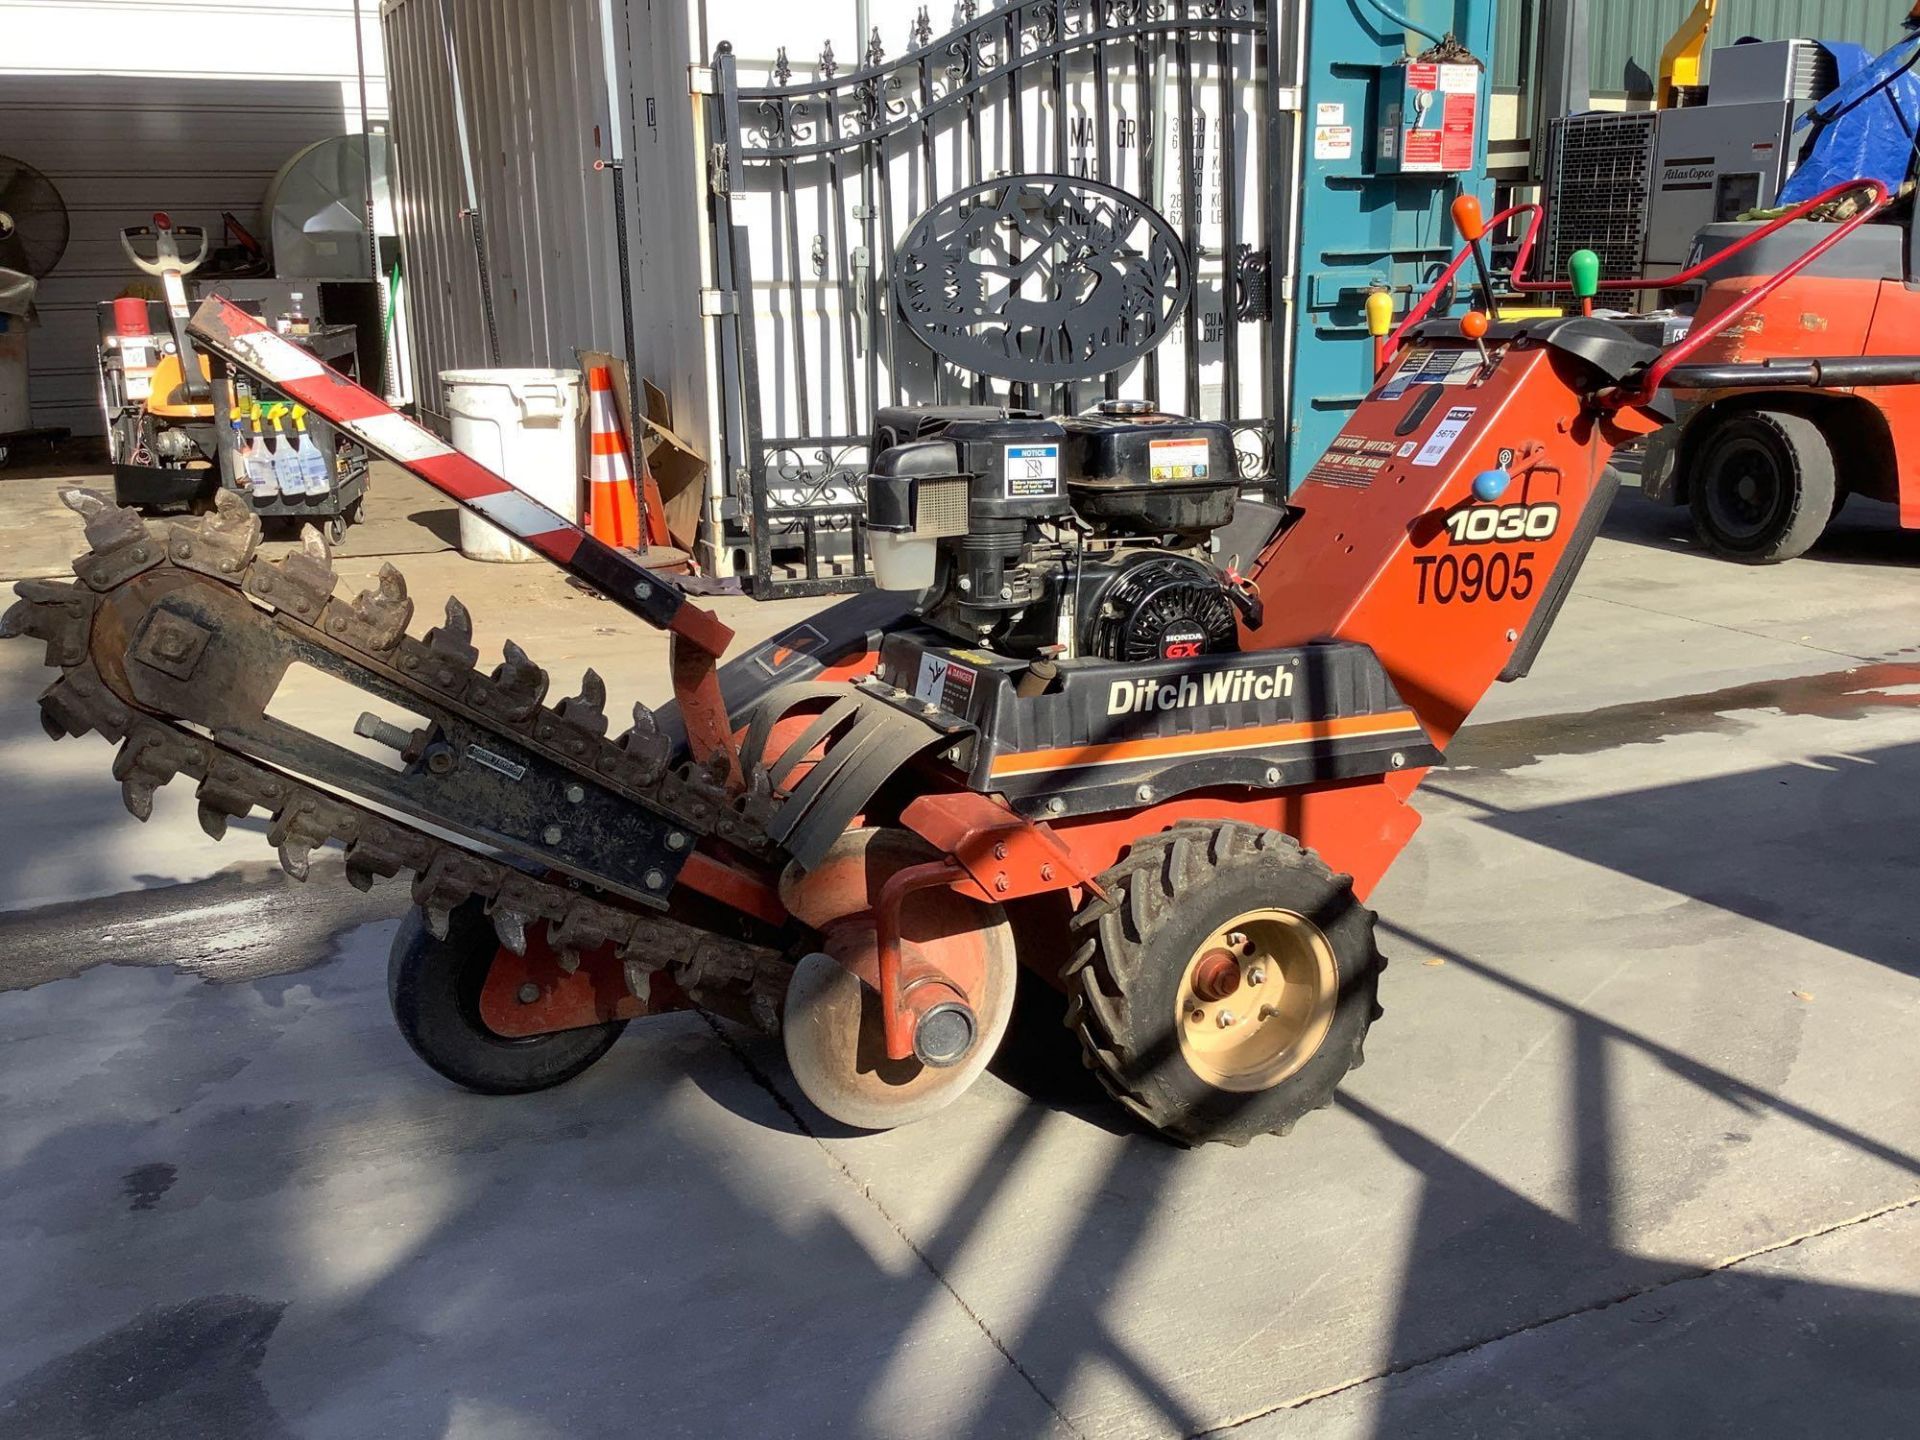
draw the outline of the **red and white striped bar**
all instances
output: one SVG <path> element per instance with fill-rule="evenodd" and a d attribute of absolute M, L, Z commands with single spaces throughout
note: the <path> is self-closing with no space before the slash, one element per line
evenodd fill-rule
<path fill-rule="evenodd" d="M 650 623 L 717 657 L 724 652 L 734 633 L 709 611 L 690 602 L 678 586 L 536 501 L 241 309 L 218 296 L 205 299 L 189 324 L 193 335 L 231 364 L 282 391 L 380 455 L 384 456 Z"/>

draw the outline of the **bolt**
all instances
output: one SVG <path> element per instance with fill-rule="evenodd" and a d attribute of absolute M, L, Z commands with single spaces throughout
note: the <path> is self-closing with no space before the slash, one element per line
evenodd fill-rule
<path fill-rule="evenodd" d="M 236 562 L 230 558 L 224 558 L 219 563 L 219 569 L 224 573 L 232 573 L 236 568 Z"/>
<path fill-rule="evenodd" d="M 642 581 L 635 584 L 633 593 L 637 599 L 644 601 L 650 598 L 652 593 L 652 587 L 648 582 Z"/>
<path fill-rule="evenodd" d="M 1222 1010 L 1219 1014 L 1217 1020 L 1218 1026 L 1223 1029 L 1231 1027 L 1237 1023 L 1236 1018 L 1230 1010 Z"/>
<path fill-rule="evenodd" d="M 1051 864 L 1042 864 L 1040 868 L 1039 873 L 1041 880 L 1045 882 L 1052 882 L 1055 873 L 1054 868 Z"/>
<path fill-rule="evenodd" d="M 1152 785 L 1142 784 L 1136 790 L 1136 799 L 1143 803 L 1150 802 L 1154 796 L 1154 791 Z"/>
<path fill-rule="evenodd" d="M 1406 758 L 1403 752 L 1395 751 L 1390 758 L 1390 763 L 1393 769 L 1403 768 L 1406 763 Z"/>
<path fill-rule="evenodd" d="M 548 825 L 542 834 L 546 844 L 551 845 L 558 845 L 563 837 L 563 831 L 559 825 Z"/>
<path fill-rule="evenodd" d="M 188 646 L 186 637 L 176 632 L 163 634 L 157 641 L 156 648 L 161 658 L 168 660 L 179 660 L 185 656 Z"/>
<path fill-rule="evenodd" d="M 452 771 L 456 759 L 451 749 L 444 745 L 436 745 L 428 750 L 425 757 L 427 768 L 432 774 L 444 776 Z"/>
<path fill-rule="evenodd" d="M 666 843 L 668 850 L 676 852 L 686 847 L 687 837 L 682 831 L 670 831 L 666 838 Z"/>
<path fill-rule="evenodd" d="M 1247 982 L 1254 987 L 1263 986 L 1266 982 L 1267 976 L 1264 967 L 1257 965 L 1250 969 L 1247 975 Z"/>
<path fill-rule="evenodd" d="M 176 541 L 175 554 L 181 558 L 190 558 L 192 554 L 191 543 L 184 539 Z"/>
<path fill-rule="evenodd" d="M 1192 1023 L 1197 1024 L 1205 1023 L 1206 1015 L 1205 1009 L 1195 1008 L 1190 1013 L 1190 1019 Z"/>
<path fill-rule="evenodd" d="M 1002 893 L 1006 892 L 1011 888 L 1008 876 L 1003 872 L 996 874 L 994 885 L 996 891 Z"/>
<path fill-rule="evenodd" d="M 1007 857 L 1008 853 L 1008 848 L 1004 842 L 996 842 L 993 848 L 993 855 L 996 860 L 1004 861 Z"/>
<path fill-rule="evenodd" d="M 1048 800 L 1046 807 L 1047 813 L 1057 815 L 1064 813 L 1066 806 L 1064 799 L 1056 796 Z"/>
<path fill-rule="evenodd" d="M 1247 938 L 1243 932 L 1230 932 L 1226 937 L 1226 944 L 1233 949 L 1240 950 L 1247 948 Z"/>
<path fill-rule="evenodd" d="M 147 552 L 144 546 L 135 546 L 131 552 L 131 559 L 136 562 L 144 562 L 147 557 Z"/>
<path fill-rule="evenodd" d="M 262 593 L 270 592 L 273 587 L 271 574 L 263 568 L 256 568 L 253 574 L 254 587 L 257 592 Z"/>
<path fill-rule="evenodd" d="M 585 797 L 584 788 L 578 784 L 569 784 L 565 791 L 566 798 L 570 803 L 579 804 L 583 802 Z"/>
<path fill-rule="evenodd" d="M 1517 641 L 1518 637 L 1518 631 L 1510 628 L 1506 633 L 1506 640 L 1510 643 Z"/>
<path fill-rule="evenodd" d="M 1264 776 L 1265 782 L 1269 785 L 1277 785 L 1281 778 L 1281 770 L 1277 767 L 1268 767 Z"/>
<path fill-rule="evenodd" d="M 649 869 L 644 876 L 644 882 L 647 888 L 656 890 L 661 888 L 664 884 L 664 875 L 659 869 Z"/>
<path fill-rule="evenodd" d="M 1000 591 L 999 599 L 1010 601 L 1013 597 L 1013 592 L 1010 586 L 1003 586 Z"/>
<path fill-rule="evenodd" d="M 1260 1008 L 1256 1019 L 1262 1021 L 1267 1021 L 1279 1017 L 1280 1011 L 1274 1006 L 1270 1004 L 1263 1004 Z"/>
<path fill-rule="evenodd" d="M 521 985 L 517 992 L 517 998 L 522 1005 L 529 1005 L 535 1003 L 540 997 L 541 992 L 539 986 L 531 981 Z"/>

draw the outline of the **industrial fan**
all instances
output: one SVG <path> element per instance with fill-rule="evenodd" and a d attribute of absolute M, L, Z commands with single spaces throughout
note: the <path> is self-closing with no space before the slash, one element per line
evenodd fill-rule
<path fill-rule="evenodd" d="M 70 237 L 69 213 L 56 188 L 41 172 L 22 162 L 0 154 L 0 466 L 5 464 L 16 441 L 29 438 L 51 440 L 65 438 L 65 430 L 30 429 L 27 383 L 27 326 L 33 315 L 33 300 L 38 281 L 59 264 Z"/>
<path fill-rule="evenodd" d="M 67 209 L 57 189 L 42 173 L 25 163 L 0 154 L 0 268 L 22 272 L 36 280 L 48 274 L 60 260 L 68 244 L 70 227 Z"/>

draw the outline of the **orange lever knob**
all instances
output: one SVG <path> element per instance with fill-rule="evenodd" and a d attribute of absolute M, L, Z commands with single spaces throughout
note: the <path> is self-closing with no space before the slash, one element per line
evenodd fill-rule
<path fill-rule="evenodd" d="M 1451 214 L 1456 228 L 1462 237 L 1470 243 L 1479 241 L 1487 233 L 1483 210 L 1478 198 L 1470 194 L 1463 194 L 1452 201 Z"/>

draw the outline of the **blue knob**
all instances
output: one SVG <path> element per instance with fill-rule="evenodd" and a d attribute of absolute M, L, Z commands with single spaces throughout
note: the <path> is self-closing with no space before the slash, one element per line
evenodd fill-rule
<path fill-rule="evenodd" d="M 1479 473 L 1472 482 L 1472 489 L 1476 498 L 1484 502 L 1495 502 L 1502 498 L 1512 483 L 1512 475 L 1504 468 L 1496 468 Z"/>

